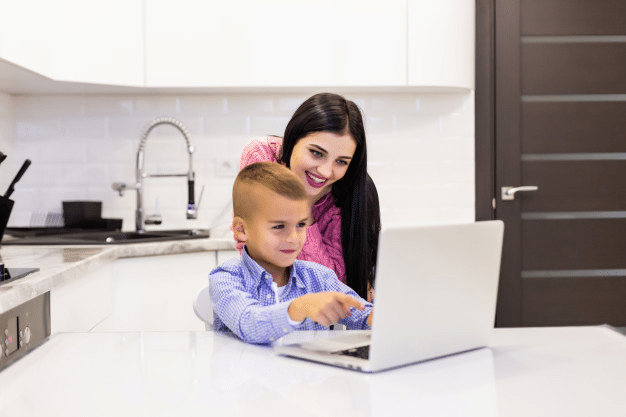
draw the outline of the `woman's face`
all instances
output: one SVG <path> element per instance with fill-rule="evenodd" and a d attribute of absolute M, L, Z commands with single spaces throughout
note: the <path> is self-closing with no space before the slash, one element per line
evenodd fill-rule
<path fill-rule="evenodd" d="M 346 173 L 357 146 L 356 141 L 349 135 L 340 135 L 329 132 L 313 132 L 302 138 L 294 146 L 290 160 L 290 168 L 304 184 L 309 199 L 314 203 L 331 191 L 332 184 L 342 178 Z"/>

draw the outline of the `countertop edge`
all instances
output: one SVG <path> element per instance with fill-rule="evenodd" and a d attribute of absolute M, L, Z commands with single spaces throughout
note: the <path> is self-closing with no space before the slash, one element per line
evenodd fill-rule
<path fill-rule="evenodd" d="M 6 267 L 25 268 L 29 267 L 40 268 L 40 270 L 27 276 L 0 286 L 0 313 L 3 313 L 27 301 L 56 287 L 75 281 L 86 273 L 97 269 L 108 263 L 118 259 L 224 250 L 235 250 L 234 241 L 230 239 L 208 238 L 119 245 L 113 246 L 94 245 L 50 246 L 10 246 L 0 247 L 0 252 Z"/>

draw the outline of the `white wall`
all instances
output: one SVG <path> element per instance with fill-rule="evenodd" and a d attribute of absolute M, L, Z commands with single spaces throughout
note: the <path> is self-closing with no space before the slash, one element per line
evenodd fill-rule
<path fill-rule="evenodd" d="M 152 213 L 157 197 L 164 220 L 163 224 L 151 229 L 204 228 L 218 226 L 220 236 L 230 220 L 230 193 L 241 149 L 250 138 L 270 134 L 282 135 L 291 115 L 308 94 L 130 95 L 95 96 L 91 95 L 9 96 L 0 93 L 0 146 L 10 151 L 15 168 L 9 171 L 6 160 L 0 170 L 0 186 L 8 182 L 24 159 L 31 158 L 32 164 L 13 194 L 15 205 L 9 225 L 16 226 L 36 225 L 43 218 L 38 214 L 52 211 L 61 212 L 61 200 L 103 200 L 103 217 L 124 218 L 124 230 L 134 229 L 135 192 L 130 190 L 121 198 L 110 186 L 115 181 L 134 182 L 136 153 L 141 133 L 153 117 L 170 116 L 179 119 L 187 128 L 196 149 L 194 160 L 198 196 L 202 185 L 206 185 L 198 221 L 185 221 L 186 185 L 185 179 L 146 179 L 145 214 Z M 369 170 L 379 189 L 383 223 L 410 221 L 421 223 L 474 221 L 474 94 L 367 93 L 344 95 L 356 102 L 364 112 L 368 142 Z M 155 129 L 149 137 L 146 154 L 146 170 L 150 173 L 186 172 L 187 162 L 184 141 L 172 127 L 164 126 Z"/>
<path fill-rule="evenodd" d="M 7 158 L 0 167 L 0 194 L 3 195 L 13 177 L 17 172 L 18 167 L 14 170 L 12 165 L 15 160 L 15 156 L 13 152 L 13 146 L 15 135 L 15 99 L 11 96 L 0 92 L 0 150 L 7 155 Z"/>

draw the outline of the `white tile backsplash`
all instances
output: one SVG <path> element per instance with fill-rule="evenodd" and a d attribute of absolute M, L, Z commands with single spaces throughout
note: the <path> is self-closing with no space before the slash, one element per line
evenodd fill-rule
<path fill-rule="evenodd" d="M 4 194 L 6 189 L 19 168 L 18 161 L 15 157 L 14 153 L 15 131 L 15 98 L 4 93 L 0 93 L 0 149 L 7 157 L 0 167 L 0 193 Z"/>
<path fill-rule="evenodd" d="M 112 182 L 135 183 L 136 154 L 141 134 L 154 117 L 169 116 L 180 120 L 187 129 L 195 148 L 196 198 L 205 185 L 198 221 L 185 220 L 186 182 L 184 178 L 165 179 L 151 178 L 144 180 L 146 214 L 153 213 L 157 198 L 164 222 L 150 229 L 199 228 L 217 227 L 219 234 L 226 234 L 231 215 L 230 193 L 241 149 L 252 137 L 270 134 L 281 135 L 292 113 L 309 96 L 304 94 L 231 94 L 40 96 L 12 96 L 0 93 L 0 150 L 11 155 L 0 169 L 0 187 L 5 188 L 22 161 L 28 157 L 34 162 L 14 193 L 15 207 L 9 225 L 25 226 L 41 212 L 60 212 L 62 200 L 102 200 L 103 216 L 124 218 L 124 230 L 134 229 L 135 191 L 127 190 L 122 198 L 110 187 Z M 379 189 L 383 223 L 419 222 L 424 224 L 474 221 L 474 94 L 362 93 L 345 95 L 362 107 L 368 138 L 369 170 Z M 150 173 L 186 172 L 188 161 L 183 139 L 175 129 L 161 126 L 153 130 L 146 145 L 146 171 Z"/>

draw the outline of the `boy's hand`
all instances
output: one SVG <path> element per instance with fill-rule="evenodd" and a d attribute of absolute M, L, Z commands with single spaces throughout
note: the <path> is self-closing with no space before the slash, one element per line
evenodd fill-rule
<path fill-rule="evenodd" d="M 288 313 L 291 319 L 295 321 L 301 321 L 308 317 L 312 320 L 322 325 L 327 327 L 350 315 L 350 306 L 363 311 L 365 307 L 361 302 L 350 296 L 339 292 L 322 292 L 306 294 L 292 301 L 288 309 Z"/>

